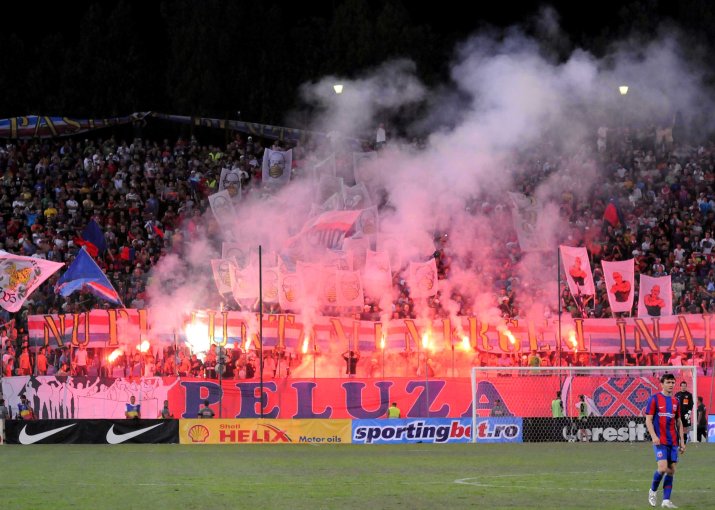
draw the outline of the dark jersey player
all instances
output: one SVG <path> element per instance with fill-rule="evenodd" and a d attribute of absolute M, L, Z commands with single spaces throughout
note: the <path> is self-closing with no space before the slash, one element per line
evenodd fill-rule
<path fill-rule="evenodd" d="M 648 499 L 651 506 L 656 506 L 657 489 L 663 479 L 663 495 L 662 508 L 677 508 L 670 500 L 674 477 L 679 453 L 685 453 L 685 444 L 682 434 L 683 427 L 680 404 L 673 394 L 675 383 L 675 375 L 666 373 L 660 379 L 662 391 L 651 396 L 646 405 L 646 426 L 651 436 L 656 458 L 657 466 L 649 493 Z"/>
<path fill-rule="evenodd" d="M 684 437 L 684 442 L 687 443 L 689 433 L 692 429 L 692 412 L 694 405 L 694 396 L 688 391 L 687 382 L 684 381 L 680 383 L 680 391 L 675 394 L 675 397 L 680 404 L 680 408 L 682 415 L 682 422 L 684 427 L 682 432 Z"/>

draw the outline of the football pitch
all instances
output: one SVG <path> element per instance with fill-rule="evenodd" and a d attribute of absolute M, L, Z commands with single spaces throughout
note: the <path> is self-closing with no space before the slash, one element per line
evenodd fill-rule
<path fill-rule="evenodd" d="M 579 443 L 532 443 L 528 444 L 473 444 L 337 445 L 247 445 L 231 446 L 133 445 L 41 445 L 0 447 L 0 508 L 4 509 L 203 509 L 385 509 L 424 510 L 478 508 L 543 509 L 648 509 L 647 492 L 655 465 L 651 444 Z M 683 509 L 715 508 L 715 448 L 707 444 L 692 444 L 682 459 L 675 480 L 672 500 Z"/>

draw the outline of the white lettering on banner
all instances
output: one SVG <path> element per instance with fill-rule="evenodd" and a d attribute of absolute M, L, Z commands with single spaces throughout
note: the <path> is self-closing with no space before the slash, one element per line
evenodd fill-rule
<path fill-rule="evenodd" d="M 694 351 L 707 353 L 713 350 L 713 333 L 711 329 L 711 316 L 694 314 L 659 318 L 591 319 L 568 320 L 565 330 L 576 333 L 576 343 L 570 342 L 564 333 L 561 343 L 562 348 L 582 352 L 602 353 L 643 352 Z M 124 309 L 122 313 L 123 321 L 118 321 L 116 310 L 92 310 L 86 322 L 84 313 L 59 315 L 55 314 L 28 316 L 28 326 L 31 345 L 63 344 L 73 338 L 73 328 L 89 324 L 89 347 L 118 346 L 120 338 L 154 322 L 151 318 L 152 310 Z M 470 344 L 479 350 L 497 353 L 514 351 L 510 343 L 500 342 L 502 322 L 486 323 L 475 317 L 460 317 L 451 320 L 447 331 L 458 330 L 468 332 Z M 558 337 L 558 320 L 522 321 L 509 323 L 509 331 L 519 340 L 517 349 L 525 353 L 534 350 L 553 350 Z M 283 346 L 298 344 L 298 334 L 305 326 L 300 315 L 276 314 L 265 318 L 263 323 L 265 347 L 274 347 L 281 341 Z M 242 312 L 212 312 L 215 322 L 210 334 L 214 343 L 238 341 L 246 328 L 246 324 L 256 322 L 258 317 Z M 335 323 L 339 322 L 346 329 L 352 329 L 354 318 L 315 317 L 312 323 L 321 341 L 330 343 L 335 336 Z M 431 342 L 436 350 L 451 349 L 456 338 L 443 334 L 445 324 L 440 320 L 420 322 L 420 329 L 432 332 Z M 390 321 L 385 340 L 386 347 L 399 345 L 404 350 L 406 336 L 411 335 L 406 320 Z M 358 333 L 360 344 L 365 346 L 366 350 L 379 349 L 380 339 L 375 336 L 381 322 L 359 321 Z M 173 331 L 162 331 L 161 325 L 152 325 L 152 335 L 158 338 L 173 338 Z M 140 335 L 148 335 L 147 331 L 139 330 Z M 183 342 L 183 334 L 179 332 L 178 338 Z M 74 334 L 85 335 L 83 330 Z M 224 330 L 228 338 L 223 340 Z M 415 343 L 421 339 L 410 339 Z"/>
<path fill-rule="evenodd" d="M 580 429 L 582 434 L 594 442 L 600 441 L 611 442 L 623 442 L 646 441 L 647 428 L 644 424 L 633 421 L 629 421 L 626 427 L 614 428 L 616 427 L 597 427 Z M 568 441 L 573 441 L 574 435 L 570 427 L 567 426 L 562 429 L 562 436 Z"/>
<path fill-rule="evenodd" d="M 520 427 L 514 424 L 496 424 L 491 427 L 488 421 L 482 421 L 477 424 L 477 438 L 482 439 L 515 439 L 519 437 L 520 431 Z"/>
<path fill-rule="evenodd" d="M 419 421 L 411 422 L 406 425 L 397 425 L 365 426 L 357 427 L 354 432 L 354 438 L 360 441 L 364 441 L 369 444 L 375 441 L 401 441 L 405 439 L 414 440 L 429 440 L 438 443 L 443 443 L 451 439 L 471 438 L 471 426 L 462 426 L 458 420 L 454 420 L 448 425 L 429 425 L 421 420 Z"/>

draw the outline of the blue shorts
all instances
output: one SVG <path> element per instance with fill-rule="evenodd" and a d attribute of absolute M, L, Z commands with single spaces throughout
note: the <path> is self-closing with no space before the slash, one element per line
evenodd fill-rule
<path fill-rule="evenodd" d="M 657 461 L 667 460 L 668 464 L 677 463 L 678 461 L 678 446 L 662 445 L 654 445 L 653 447 L 654 449 L 656 460 Z"/>

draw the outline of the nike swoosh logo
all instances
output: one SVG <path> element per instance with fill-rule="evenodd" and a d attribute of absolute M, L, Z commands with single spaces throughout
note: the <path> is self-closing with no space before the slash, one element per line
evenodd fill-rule
<path fill-rule="evenodd" d="M 164 424 L 158 424 L 153 426 L 148 427 L 138 430 L 126 433 L 120 434 L 116 434 L 113 429 L 114 429 L 114 424 L 107 433 L 106 439 L 109 444 L 119 444 L 142 434 L 146 432 Z"/>
<path fill-rule="evenodd" d="M 26 431 L 27 425 L 22 429 L 19 435 L 19 442 L 22 444 L 27 445 L 35 443 L 60 432 L 74 426 L 78 424 L 74 423 L 72 424 L 54 429 L 40 433 L 35 434 L 31 434 Z"/>

